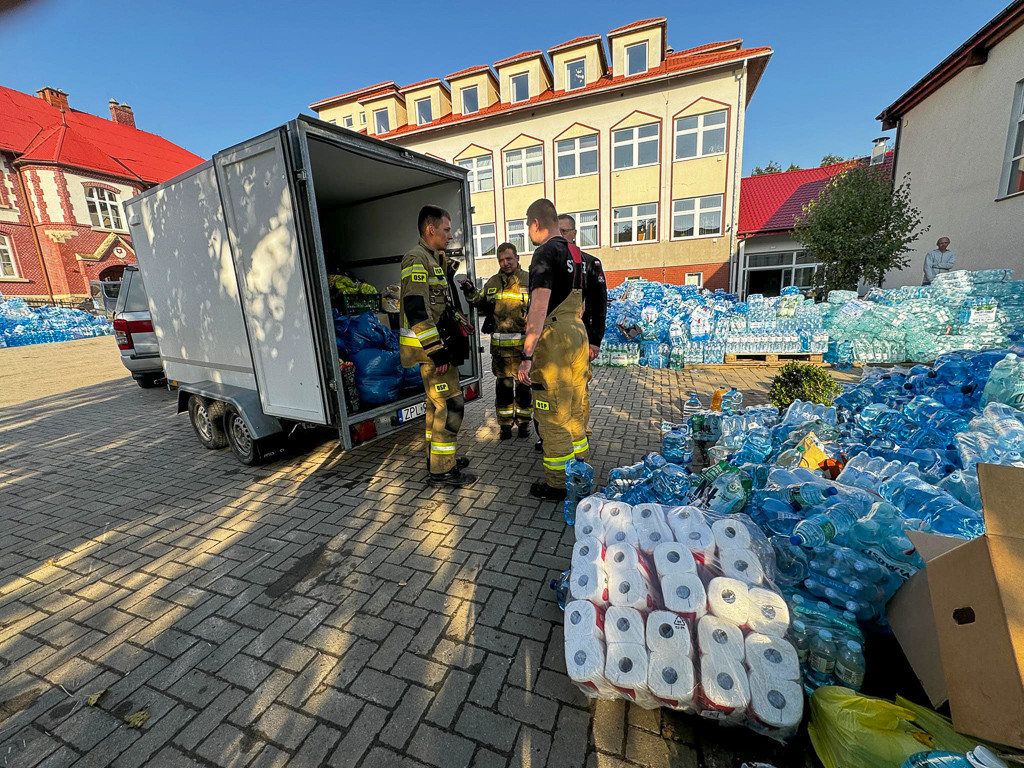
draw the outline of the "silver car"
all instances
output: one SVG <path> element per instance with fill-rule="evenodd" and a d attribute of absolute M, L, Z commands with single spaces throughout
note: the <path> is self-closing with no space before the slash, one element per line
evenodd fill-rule
<path fill-rule="evenodd" d="M 130 266 L 125 268 L 114 312 L 113 326 L 122 362 L 140 387 L 150 388 L 165 383 L 165 378 L 150 314 L 148 300 L 138 267 Z"/>

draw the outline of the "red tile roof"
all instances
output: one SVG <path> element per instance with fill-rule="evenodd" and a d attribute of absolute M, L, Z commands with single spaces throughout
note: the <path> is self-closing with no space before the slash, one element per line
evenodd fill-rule
<path fill-rule="evenodd" d="M 614 29 L 608 32 L 609 37 L 635 29 L 658 24 L 659 25 L 668 23 L 666 17 L 656 17 L 648 19 L 636 21 L 631 23 Z"/>
<path fill-rule="evenodd" d="M 462 77 L 486 71 L 493 76 L 489 65 L 475 65 L 448 75 L 446 76 L 446 80 L 450 81 L 454 78 Z"/>
<path fill-rule="evenodd" d="M 601 37 L 598 33 L 575 38 L 566 42 L 553 46 L 548 49 L 548 54 L 555 52 L 580 46 L 594 42 L 601 43 Z"/>
<path fill-rule="evenodd" d="M 393 96 L 403 101 L 404 101 L 404 97 L 398 89 L 392 86 L 368 94 L 358 99 L 358 103 L 363 104 L 388 96 Z"/>
<path fill-rule="evenodd" d="M 677 55 L 693 55 L 699 53 L 706 53 L 714 51 L 730 49 L 738 49 L 742 44 L 742 39 L 735 39 L 733 40 L 723 41 L 710 43 L 676 52 Z"/>
<path fill-rule="evenodd" d="M 495 68 L 516 62 L 516 61 L 525 60 L 542 56 L 542 52 L 538 50 L 520 52 L 515 55 L 501 60 L 494 63 Z"/>
<path fill-rule="evenodd" d="M 394 81 L 384 81 L 379 83 L 321 100 L 310 105 L 312 109 L 319 111 L 318 108 L 322 108 L 335 102 L 351 100 L 355 97 L 371 91 L 383 89 L 388 86 L 395 86 Z"/>
<path fill-rule="evenodd" d="M 173 177 L 203 162 L 202 158 L 154 134 L 73 109 L 64 112 L 35 96 L 0 86 L 0 148 L 30 160 L 53 162 L 126 178 L 136 178 L 147 183 L 156 183 Z"/>
<path fill-rule="evenodd" d="M 448 88 L 447 84 L 439 78 L 435 77 L 404 86 L 399 89 L 400 92 L 405 93 L 420 88 L 426 87 L 432 85 L 439 85 L 446 89 Z"/>

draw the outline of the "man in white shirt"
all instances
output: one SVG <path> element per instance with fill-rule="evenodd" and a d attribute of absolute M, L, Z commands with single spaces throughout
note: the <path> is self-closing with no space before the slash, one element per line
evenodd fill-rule
<path fill-rule="evenodd" d="M 950 242 L 949 237 L 940 237 L 936 243 L 937 248 L 927 253 L 924 262 L 924 276 L 923 285 L 930 285 L 937 274 L 947 272 L 954 268 L 956 260 L 956 253 L 948 249 Z"/>

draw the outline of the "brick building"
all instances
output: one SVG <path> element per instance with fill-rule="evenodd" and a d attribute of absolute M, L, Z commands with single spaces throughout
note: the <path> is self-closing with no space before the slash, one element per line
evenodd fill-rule
<path fill-rule="evenodd" d="M 158 136 L 136 129 L 132 108 L 111 98 L 109 119 L 71 109 L 65 92 L 51 88 L 41 89 L 36 97 L 0 86 L 0 294 L 47 300 L 76 300 L 90 296 L 89 280 L 118 279 L 125 265 L 136 262 L 122 206 L 123 201 L 202 162 L 202 158 Z"/>

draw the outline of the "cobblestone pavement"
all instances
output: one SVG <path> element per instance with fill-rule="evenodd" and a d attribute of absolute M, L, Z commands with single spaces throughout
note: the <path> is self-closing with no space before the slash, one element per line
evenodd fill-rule
<path fill-rule="evenodd" d="M 124 378 L 0 410 L 0 766 L 35 766 L 360 766 L 737 766 L 742 758 L 800 766 L 807 758 L 800 742 L 786 749 L 741 729 L 725 729 L 692 717 L 585 700 L 564 675 L 561 617 L 547 583 L 569 563 L 572 539 L 553 503 L 535 503 L 525 492 L 540 468 L 532 440 L 498 443 L 488 380 L 481 400 L 469 405 L 461 440 L 482 478 L 475 487 L 450 494 L 425 488 L 422 431 L 415 427 L 346 455 L 331 441 L 308 447 L 270 465 L 245 469 L 226 451 L 204 452 L 167 391 L 142 390 Z M 601 474 L 658 446 L 657 421 L 678 417 L 686 393 L 729 381 L 743 388 L 747 402 L 762 402 L 770 368 L 685 372 L 601 369 L 594 381 L 596 468 Z M 123 719 L 141 711 L 149 714 L 141 728 L 128 727 Z M 94 707 L 86 697 L 106 690 Z"/>
<path fill-rule="evenodd" d="M 130 375 L 123 365 L 113 335 L 67 342 L 50 343 L 0 349 L 0 408 L 85 386 L 92 385 L 116 379 L 130 379 Z"/>

